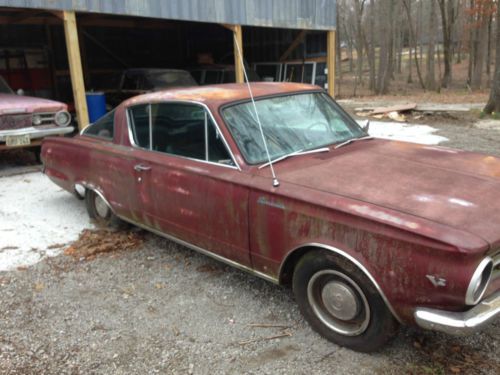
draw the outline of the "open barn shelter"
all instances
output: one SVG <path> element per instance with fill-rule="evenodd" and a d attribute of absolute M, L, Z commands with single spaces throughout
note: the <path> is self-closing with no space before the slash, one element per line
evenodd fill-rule
<path fill-rule="evenodd" d="M 335 58 L 336 0 L 88 0 L 0 0 L 0 75 L 4 76 L 14 90 L 22 89 L 29 94 L 52 98 L 74 104 L 80 128 L 89 124 L 85 94 L 89 91 L 102 89 L 107 85 L 114 85 L 118 72 L 132 68 L 165 68 L 188 69 L 203 63 L 233 65 L 235 82 L 244 82 L 243 67 L 238 50 L 242 53 L 246 66 L 253 67 L 259 62 L 264 70 L 281 61 L 296 61 L 304 75 L 304 61 L 319 58 L 323 63 L 319 69 L 325 72 L 326 88 L 334 96 L 334 74 L 326 75 L 328 71 L 335 71 Z"/>

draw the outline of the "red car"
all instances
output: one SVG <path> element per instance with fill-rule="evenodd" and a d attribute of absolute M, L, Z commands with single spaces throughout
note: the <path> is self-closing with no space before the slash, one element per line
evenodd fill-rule
<path fill-rule="evenodd" d="M 15 147 L 28 147 L 40 145 L 40 140 L 44 137 L 54 135 L 62 135 L 72 133 L 74 128 L 70 126 L 71 116 L 68 112 L 66 104 L 46 99 L 17 95 L 12 90 L 7 84 L 4 79 L 0 76 L 0 150 Z"/>
<path fill-rule="evenodd" d="M 394 333 L 399 323 L 455 334 L 475 332 L 494 319 L 500 311 L 500 159 L 492 156 L 430 146 L 372 138 L 322 90 L 314 86 L 289 83 L 252 83 L 255 106 L 246 86 L 235 84 L 179 89 L 148 94 L 130 99 L 74 138 L 51 138 L 43 141 L 42 156 L 46 175 L 58 185 L 84 199 L 91 217 L 103 223 L 112 224 L 120 220 L 139 226 L 277 284 L 291 285 L 302 313 L 315 330 L 333 342 L 360 351 L 372 351 L 382 346 Z"/>

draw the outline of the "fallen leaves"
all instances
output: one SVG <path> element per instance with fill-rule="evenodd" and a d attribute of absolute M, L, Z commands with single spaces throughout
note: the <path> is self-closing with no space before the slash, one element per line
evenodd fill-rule
<path fill-rule="evenodd" d="M 80 235 L 79 239 L 69 246 L 63 253 L 78 259 L 90 259 L 99 254 L 131 250 L 137 249 L 144 241 L 142 234 L 140 232 L 120 231 L 115 231 L 107 229 L 98 229 L 94 230 L 86 229 Z"/>
<path fill-rule="evenodd" d="M 423 367 L 428 368 L 430 364 L 435 371 L 430 373 L 434 373 L 469 374 L 483 373 L 485 372 L 500 373 L 500 362 L 492 360 L 482 353 L 476 351 L 469 347 L 464 346 L 458 343 L 448 344 L 444 344 L 432 341 L 428 341 L 421 337 L 417 337 L 413 343 L 414 348 L 422 355 L 426 363 L 419 366 L 409 373 L 422 373 Z"/>

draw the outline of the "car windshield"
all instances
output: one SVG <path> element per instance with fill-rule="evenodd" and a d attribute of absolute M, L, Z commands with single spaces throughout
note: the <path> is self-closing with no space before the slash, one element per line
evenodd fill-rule
<path fill-rule="evenodd" d="M 11 89 L 3 78 L 3 77 L 0 76 L 0 93 L 8 94 L 12 94 L 13 93 L 12 89 Z"/>
<path fill-rule="evenodd" d="M 196 86 L 198 85 L 194 79 L 189 72 L 185 71 L 164 71 L 160 72 L 150 72 L 146 74 L 147 81 L 145 85 L 144 89 L 154 89 L 171 87 L 175 87 Z"/>
<path fill-rule="evenodd" d="M 349 116 L 324 93 L 315 92 L 311 93 L 297 94 L 260 99 L 255 102 L 264 135 L 266 139 L 271 159 L 276 159 L 288 154 L 312 150 L 334 144 L 338 144 L 348 140 L 365 136 L 367 135 Z M 251 101 L 226 107 L 222 112 L 224 118 L 247 163 L 252 164 L 258 164 L 267 161 L 267 156 L 253 106 Z"/>

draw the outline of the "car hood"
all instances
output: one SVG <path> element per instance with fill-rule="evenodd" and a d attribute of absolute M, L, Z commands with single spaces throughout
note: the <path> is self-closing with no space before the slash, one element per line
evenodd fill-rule
<path fill-rule="evenodd" d="M 376 139 L 367 141 L 360 141 L 329 152 L 293 158 L 275 165 L 280 182 L 287 182 L 369 203 L 452 227 L 477 236 L 494 246 L 500 246 L 500 158 L 488 155 L 456 150 L 440 147 Z"/>
<path fill-rule="evenodd" d="M 26 96 L 22 96 L 11 94 L 6 94 L 0 93 L 0 115 L 20 113 L 26 113 L 50 111 L 57 111 L 68 108 L 65 104 L 59 102 L 46 99 Z"/>

